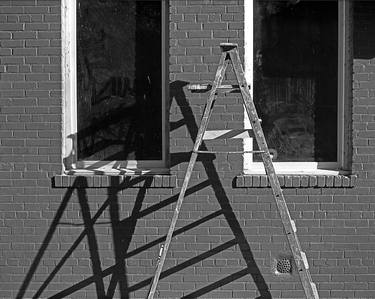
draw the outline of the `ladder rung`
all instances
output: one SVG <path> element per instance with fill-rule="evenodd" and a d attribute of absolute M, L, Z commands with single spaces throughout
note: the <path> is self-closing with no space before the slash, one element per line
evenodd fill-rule
<path fill-rule="evenodd" d="M 212 89 L 212 85 L 207 83 L 205 84 L 190 84 L 187 86 L 188 90 L 193 91 L 208 91 Z M 238 85 L 233 85 L 229 84 L 227 85 L 223 85 L 217 86 L 217 90 L 235 89 L 239 90 L 240 86 L 237 84 Z"/>
<path fill-rule="evenodd" d="M 240 139 L 251 138 L 255 135 L 252 134 L 252 129 L 233 129 L 229 130 L 213 130 L 205 131 L 205 132 L 203 136 L 203 140 L 227 139 Z"/>
<path fill-rule="evenodd" d="M 193 152 L 201 154 L 211 154 L 226 153 L 235 154 L 252 153 L 264 153 L 264 151 L 203 151 L 197 150 L 199 151 L 193 151 Z"/>

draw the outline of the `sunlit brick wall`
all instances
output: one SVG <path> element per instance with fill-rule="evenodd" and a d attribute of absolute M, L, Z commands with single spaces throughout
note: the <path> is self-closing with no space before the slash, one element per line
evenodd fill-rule
<path fill-rule="evenodd" d="M 169 83 L 170 105 L 169 110 L 171 175 L 147 176 L 94 176 L 82 177 L 61 175 L 62 114 L 63 110 L 61 87 L 61 4 L 59 0 L 1 0 L 0 5 L 0 285 L 0 298 L 145 298 L 154 272 L 155 263 L 169 225 L 208 94 L 188 91 L 187 85 L 193 83 L 211 83 L 214 78 L 220 56 L 219 42 L 238 42 L 241 58 L 244 53 L 244 0 L 169 0 Z M 304 294 L 297 273 L 285 277 L 275 276 L 275 258 L 291 255 L 271 193 L 264 176 L 242 177 L 242 157 L 222 154 L 199 159 L 193 173 L 157 292 L 158 298 L 256 298 L 303 298 Z M 375 298 L 374 198 L 375 144 L 374 92 L 375 88 L 375 44 L 373 36 L 375 4 L 364 0 L 354 6 L 353 143 L 353 174 L 359 177 L 348 186 L 334 184 L 343 178 L 329 176 L 323 185 L 309 186 L 301 176 L 289 176 L 284 192 L 291 215 L 296 221 L 302 248 L 306 251 L 313 279 L 317 284 L 321 298 Z M 212 117 L 211 129 L 241 128 L 243 123 L 243 109 L 238 93 L 218 97 Z M 218 150 L 241 149 L 241 142 L 226 143 L 221 141 L 213 144 Z M 233 73 L 229 71 L 226 81 L 233 83 Z M 260 184 L 247 184 L 249 180 Z"/>

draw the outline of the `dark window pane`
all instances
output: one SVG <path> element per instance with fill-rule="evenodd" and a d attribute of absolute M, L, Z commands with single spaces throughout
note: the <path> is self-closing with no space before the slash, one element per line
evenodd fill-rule
<path fill-rule="evenodd" d="M 278 156 L 276 161 L 337 161 L 337 129 L 338 35 L 338 1 L 282 1 L 256 0 L 254 4 L 254 99 L 260 116 L 263 120 L 262 124 L 269 147 L 276 149 Z"/>
<path fill-rule="evenodd" d="M 78 93 L 77 97 L 78 129 L 78 159 L 82 160 L 162 160 L 162 113 L 161 34 L 161 1 L 109 0 L 77 0 L 77 85 Z"/>

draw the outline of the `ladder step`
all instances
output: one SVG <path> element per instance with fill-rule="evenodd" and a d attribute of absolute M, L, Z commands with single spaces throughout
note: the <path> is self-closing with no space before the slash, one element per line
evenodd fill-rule
<path fill-rule="evenodd" d="M 301 251 L 301 254 L 302 260 L 306 269 L 308 270 L 309 268 L 309 266 L 305 252 Z"/>
<path fill-rule="evenodd" d="M 228 51 L 230 50 L 238 47 L 238 44 L 236 43 L 220 43 L 220 47 L 222 48 L 222 51 Z"/>
<path fill-rule="evenodd" d="M 223 42 L 224 43 L 220 43 L 220 47 L 232 46 L 233 47 L 238 47 L 238 44 L 237 43 Z"/>
<path fill-rule="evenodd" d="M 211 90 L 212 88 L 212 84 L 206 83 L 202 83 L 204 84 L 190 84 L 187 86 L 188 90 L 194 91 L 195 90 Z M 228 85 L 221 85 L 216 88 L 219 89 L 230 89 L 239 88 L 239 87 L 238 83 L 237 85 L 226 84 Z"/>
<path fill-rule="evenodd" d="M 251 134 L 252 130 L 253 129 L 233 129 L 231 130 L 214 130 L 206 131 L 203 136 L 203 140 L 208 140 L 227 139 L 240 139 L 251 138 L 255 135 Z"/>
<path fill-rule="evenodd" d="M 234 154 L 253 153 L 257 154 L 264 153 L 264 151 L 203 151 L 197 150 L 199 151 L 193 151 L 194 153 L 203 154 L 217 154 L 221 153 Z"/>
<path fill-rule="evenodd" d="M 187 85 L 187 89 L 192 92 L 206 92 L 212 89 L 212 84 L 206 83 L 202 84 L 191 84 Z M 240 86 L 237 84 L 225 84 L 227 85 L 223 85 L 217 86 L 216 90 L 233 90 L 240 91 Z"/>

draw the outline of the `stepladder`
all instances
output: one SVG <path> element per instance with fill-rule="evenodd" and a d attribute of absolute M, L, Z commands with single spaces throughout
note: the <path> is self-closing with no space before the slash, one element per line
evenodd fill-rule
<path fill-rule="evenodd" d="M 271 156 L 254 103 L 250 92 L 250 88 L 245 78 L 245 74 L 241 62 L 237 44 L 231 43 L 222 43 L 220 46 L 222 52 L 214 80 L 212 84 L 198 85 L 191 85 L 189 89 L 196 90 L 209 90 L 209 94 L 198 131 L 197 135 L 181 188 L 165 241 L 160 250 L 155 272 L 149 291 L 147 298 L 150 299 L 154 298 L 166 258 L 168 250 L 172 240 L 178 218 L 197 158 L 199 154 L 214 154 L 219 152 L 215 151 L 200 150 L 203 141 L 208 132 L 207 129 L 219 89 L 236 88 L 240 91 L 242 100 L 252 128 L 252 133 L 259 148 L 253 151 L 225 152 L 228 153 L 249 153 L 260 154 L 278 212 L 295 262 L 295 266 L 299 276 L 306 298 L 311 299 L 318 299 L 319 295 L 315 284 L 312 280 L 306 255 L 302 250 L 299 240 L 296 233 L 297 231 L 295 223 L 291 218 L 272 160 Z M 222 85 L 229 63 L 231 63 L 238 85 Z"/>

